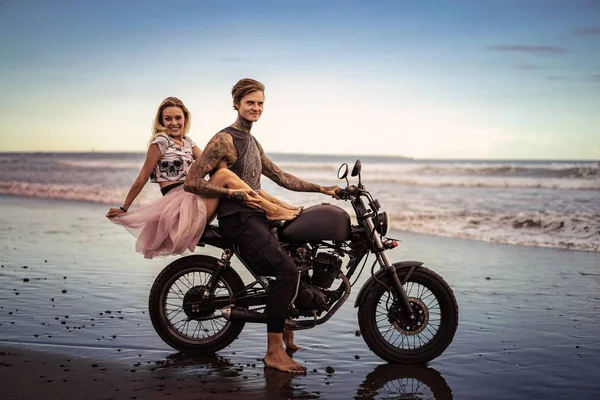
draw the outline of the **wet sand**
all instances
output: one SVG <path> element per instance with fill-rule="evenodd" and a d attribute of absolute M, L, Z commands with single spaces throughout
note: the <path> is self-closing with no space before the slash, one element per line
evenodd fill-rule
<path fill-rule="evenodd" d="M 398 232 L 389 234 L 403 241 L 390 255 L 394 261 L 418 259 L 443 276 L 454 289 L 460 308 L 460 324 L 453 342 L 443 355 L 419 370 L 385 363 L 371 352 L 357 333 L 358 325 L 353 302 L 360 286 L 369 275 L 366 270 L 345 305 L 327 324 L 296 334 L 297 342 L 304 347 L 293 356 L 308 368 L 307 375 L 293 375 L 265 369 L 262 360 L 266 343 L 265 326 L 248 324 L 239 339 L 213 357 L 185 357 L 163 343 L 153 329 L 146 312 L 149 287 L 160 269 L 175 258 L 147 260 L 133 251 L 134 241 L 128 233 L 104 219 L 105 205 L 0 196 L 0 391 L 3 399 L 70 398 L 76 399 L 161 398 L 228 399 L 242 395 L 246 398 L 311 398 L 334 399 L 399 398 L 409 392 L 416 398 L 497 399 L 562 398 L 596 399 L 600 394 L 600 254 L 594 253 L 504 245 Z"/>

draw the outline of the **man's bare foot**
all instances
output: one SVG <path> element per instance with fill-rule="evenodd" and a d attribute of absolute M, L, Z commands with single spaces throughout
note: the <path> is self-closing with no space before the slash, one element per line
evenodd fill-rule
<path fill-rule="evenodd" d="M 264 360 L 265 366 L 286 372 L 299 373 L 305 373 L 307 369 L 299 363 L 293 360 L 283 349 L 282 346 L 280 351 L 267 352 Z"/>
<path fill-rule="evenodd" d="M 283 337 L 282 333 L 267 332 L 268 342 L 268 346 L 264 361 L 266 366 L 272 368 L 280 370 L 280 371 L 298 373 L 305 373 L 306 369 L 300 364 L 292 359 L 285 351 L 283 347 Z"/>
<path fill-rule="evenodd" d="M 294 332 L 286 328 L 284 328 L 283 333 L 283 341 L 287 351 L 294 352 L 302 348 L 301 347 L 301 346 L 296 345 L 294 342 Z"/>
<path fill-rule="evenodd" d="M 293 220 L 299 215 L 301 210 L 292 210 L 277 206 L 272 209 L 265 212 L 266 216 L 268 220 Z"/>

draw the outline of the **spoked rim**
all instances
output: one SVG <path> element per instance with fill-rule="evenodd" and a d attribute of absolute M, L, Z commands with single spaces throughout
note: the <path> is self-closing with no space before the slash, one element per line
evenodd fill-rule
<path fill-rule="evenodd" d="M 442 322 L 441 315 L 441 307 L 439 301 L 431 290 L 422 284 L 415 282 L 409 282 L 403 286 L 415 313 L 415 320 L 409 321 L 405 319 L 393 297 L 389 291 L 383 291 L 377 303 L 375 318 L 378 334 L 390 345 L 404 351 L 412 351 L 419 350 L 432 343 L 440 331 Z"/>
<path fill-rule="evenodd" d="M 214 341 L 226 331 L 231 322 L 216 314 L 220 310 L 215 310 L 208 315 L 203 315 L 199 318 L 189 318 L 189 308 L 186 304 L 190 295 L 196 293 L 207 284 L 212 273 L 209 269 L 192 268 L 182 271 L 171 278 L 164 287 L 161 296 L 161 313 L 163 318 L 172 334 L 183 341 L 194 344 L 200 344 Z M 214 297 L 228 297 L 233 300 L 233 290 L 225 280 L 219 279 L 214 293 Z"/>
<path fill-rule="evenodd" d="M 388 382 L 384 385 L 382 389 L 378 391 L 378 394 L 387 395 L 398 395 L 403 396 L 400 398 L 415 399 L 436 399 L 432 389 L 427 384 L 416 378 L 408 377 L 404 377 L 397 380 Z"/>

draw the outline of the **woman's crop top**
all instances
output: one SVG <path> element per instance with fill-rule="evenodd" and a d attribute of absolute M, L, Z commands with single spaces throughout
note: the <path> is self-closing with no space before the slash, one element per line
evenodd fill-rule
<path fill-rule="evenodd" d="M 150 180 L 155 183 L 170 181 L 180 181 L 185 179 L 190 168 L 194 160 L 192 148 L 196 146 L 195 142 L 188 137 L 183 138 L 184 146 L 180 147 L 170 137 L 165 134 L 161 134 L 154 139 L 151 144 L 156 144 L 160 149 L 162 156 L 151 173 Z"/>

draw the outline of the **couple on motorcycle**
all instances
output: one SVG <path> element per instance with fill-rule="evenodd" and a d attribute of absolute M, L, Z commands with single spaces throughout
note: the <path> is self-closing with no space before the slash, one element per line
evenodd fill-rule
<path fill-rule="evenodd" d="M 325 187 L 305 181 L 283 171 L 266 156 L 261 146 L 251 133 L 252 124 L 260 119 L 264 105 L 264 84 L 248 78 L 239 80 L 232 89 L 233 105 L 238 114 L 235 122 L 215 135 L 201 152 L 185 134 L 189 128 L 189 113 L 183 104 L 159 109 L 155 122 L 154 137 L 147 158 L 138 178 L 132 187 L 122 207 L 109 210 L 107 216 L 138 236 L 137 249 L 150 258 L 154 255 L 180 254 L 195 247 L 207 223 L 216 210 L 222 235 L 236 245 L 257 274 L 273 276 L 277 279 L 270 286 L 266 307 L 268 344 L 265 359 L 265 366 L 288 372 L 304 372 L 304 368 L 286 353 L 283 343 L 291 350 L 299 348 L 293 343 L 293 333 L 283 328 L 299 277 L 297 266 L 270 231 L 272 219 L 293 219 L 301 210 L 282 202 L 261 190 L 260 178 L 263 174 L 285 189 L 303 192 L 318 192 L 338 198 L 335 192 L 339 186 Z M 153 205 L 142 207 L 127 215 L 127 210 L 148 179 L 160 183 L 163 194 L 173 189 L 171 196 L 166 196 Z M 165 221 L 175 221 L 174 226 L 165 227 L 164 214 L 174 209 L 175 215 Z M 159 243 L 162 253 L 146 249 L 149 243 Z M 182 153 L 170 160 L 166 156 L 169 151 Z M 151 213 L 154 226 L 148 230 L 148 217 Z M 180 132 L 166 129 L 172 122 Z M 204 178 L 208 173 L 212 174 L 210 181 Z M 156 154 L 150 157 L 152 147 Z M 171 184 L 178 179 L 179 185 Z M 176 203 L 178 207 L 168 207 Z M 166 130 L 168 135 L 161 135 Z"/>

